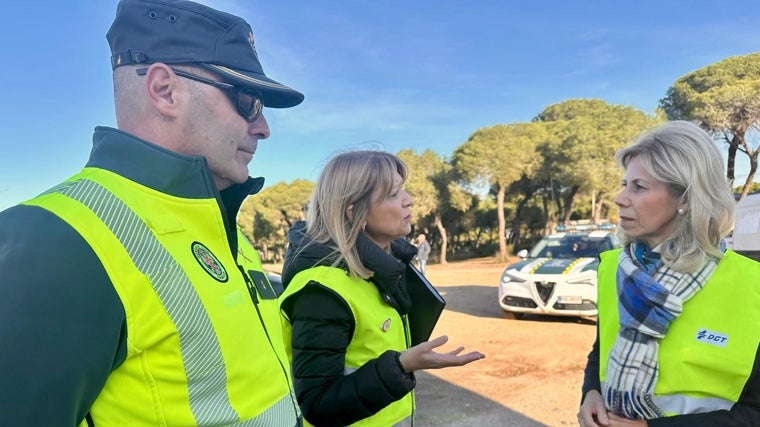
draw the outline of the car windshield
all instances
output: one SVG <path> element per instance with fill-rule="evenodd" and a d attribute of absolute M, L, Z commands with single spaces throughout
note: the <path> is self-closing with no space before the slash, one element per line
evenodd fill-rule
<path fill-rule="evenodd" d="M 528 257 L 535 258 L 544 257 L 559 258 L 596 257 L 599 253 L 614 248 L 609 238 L 605 237 L 590 237 L 587 235 L 575 235 L 569 234 L 560 236 L 549 236 L 542 238 L 531 250 Z"/>

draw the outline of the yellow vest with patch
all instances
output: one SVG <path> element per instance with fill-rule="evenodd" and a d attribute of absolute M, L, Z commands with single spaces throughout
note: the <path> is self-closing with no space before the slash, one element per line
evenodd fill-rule
<path fill-rule="evenodd" d="M 702 289 L 684 304 L 683 312 L 672 324 L 660 344 L 658 355 L 659 376 L 655 389 L 655 403 L 669 415 L 700 413 L 730 408 L 738 399 L 751 374 L 760 341 L 760 263 L 728 250 Z M 619 317 L 616 278 L 619 250 L 602 253 L 598 270 L 600 362 L 600 378 L 603 383 L 606 379 L 607 360 L 619 329 Z"/>
<path fill-rule="evenodd" d="M 257 292 L 253 280 L 266 280 L 256 251 L 238 230 L 238 254 L 232 254 L 217 200 L 178 198 L 150 189 L 103 169 L 86 168 L 73 178 L 26 203 L 47 209 L 68 223 L 85 239 L 101 261 L 123 305 L 127 324 L 127 352 L 125 361 L 111 373 L 103 389 L 91 408 L 90 414 L 96 426 L 207 426 L 258 425 L 291 427 L 297 425 L 300 412 L 295 402 L 279 318 L 279 306 L 275 298 L 265 299 Z M 258 284 L 266 289 L 268 282 Z"/>
<path fill-rule="evenodd" d="M 377 287 L 370 281 L 349 276 L 342 268 L 319 266 L 304 270 L 296 274 L 280 297 L 281 302 L 298 293 L 310 282 L 314 281 L 336 292 L 347 304 L 351 310 L 355 323 L 354 334 L 346 350 L 345 373 L 349 374 L 388 350 L 405 351 L 408 347 L 408 335 L 405 321 L 394 308 L 384 302 Z M 414 408 L 414 393 L 410 392 L 403 398 L 387 406 L 371 417 L 356 422 L 351 426 L 367 426 L 386 427 L 411 422 Z M 284 333 L 289 353 L 292 328 L 289 320 L 283 311 L 282 316 Z"/>

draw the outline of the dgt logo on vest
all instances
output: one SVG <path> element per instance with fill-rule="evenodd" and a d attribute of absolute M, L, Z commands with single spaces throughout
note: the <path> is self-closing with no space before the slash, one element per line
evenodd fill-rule
<path fill-rule="evenodd" d="M 721 347 L 726 347 L 728 339 L 727 335 L 717 332 L 704 329 L 699 329 L 696 336 L 697 341 Z"/>

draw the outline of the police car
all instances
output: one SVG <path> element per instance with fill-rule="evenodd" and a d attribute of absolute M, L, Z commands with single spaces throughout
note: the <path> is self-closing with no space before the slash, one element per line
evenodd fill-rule
<path fill-rule="evenodd" d="M 498 288 L 498 301 L 505 317 L 521 319 L 525 313 L 565 316 L 580 316 L 585 317 L 597 315 L 597 279 L 598 253 L 622 246 L 615 234 L 613 225 L 574 224 L 567 227 L 557 226 L 557 232 L 544 237 L 529 251 L 521 250 L 517 255 L 524 259 L 519 262 L 508 266 L 502 275 Z"/>

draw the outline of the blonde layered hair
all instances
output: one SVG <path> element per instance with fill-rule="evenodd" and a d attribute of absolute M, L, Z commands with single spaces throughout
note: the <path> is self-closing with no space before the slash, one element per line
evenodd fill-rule
<path fill-rule="evenodd" d="M 643 168 L 655 178 L 667 186 L 671 194 L 686 205 L 684 214 L 678 216 L 678 225 L 672 234 L 662 243 L 662 254 L 664 263 L 676 271 L 693 272 L 703 264 L 707 257 L 721 258 L 720 242 L 734 227 L 735 200 L 724 172 L 721 154 L 710 136 L 698 126 L 686 121 L 673 121 L 639 136 L 635 143 L 618 151 L 614 156 L 618 165 L 625 169 L 633 158 L 638 158 Z M 632 240 L 625 235 L 624 230 L 618 230 L 622 243 L 627 244 Z"/>
<path fill-rule="evenodd" d="M 333 255 L 338 255 L 332 265 L 345 261 L 351 275 L 367 279 L 374 273 L 365 267 L 358 254 L 356 247 L 356 240 L 366 224 L 366 218 L 373 203 L 378 202 L 372 198 L 377 190 L 382 198 L 390 194 L 393 188 L 395 172 L 399 174 L 404 182 L 407 177 L 407 168 L 404 162 L 396 156 L 386 152 L 369 150 L 345 152 L 337 155 L 328 162 L 319 177 L 311 197 L 307 213 L 307 223 L 306 234 L 314 241 L 325 245 L 334 250 Z"/>

